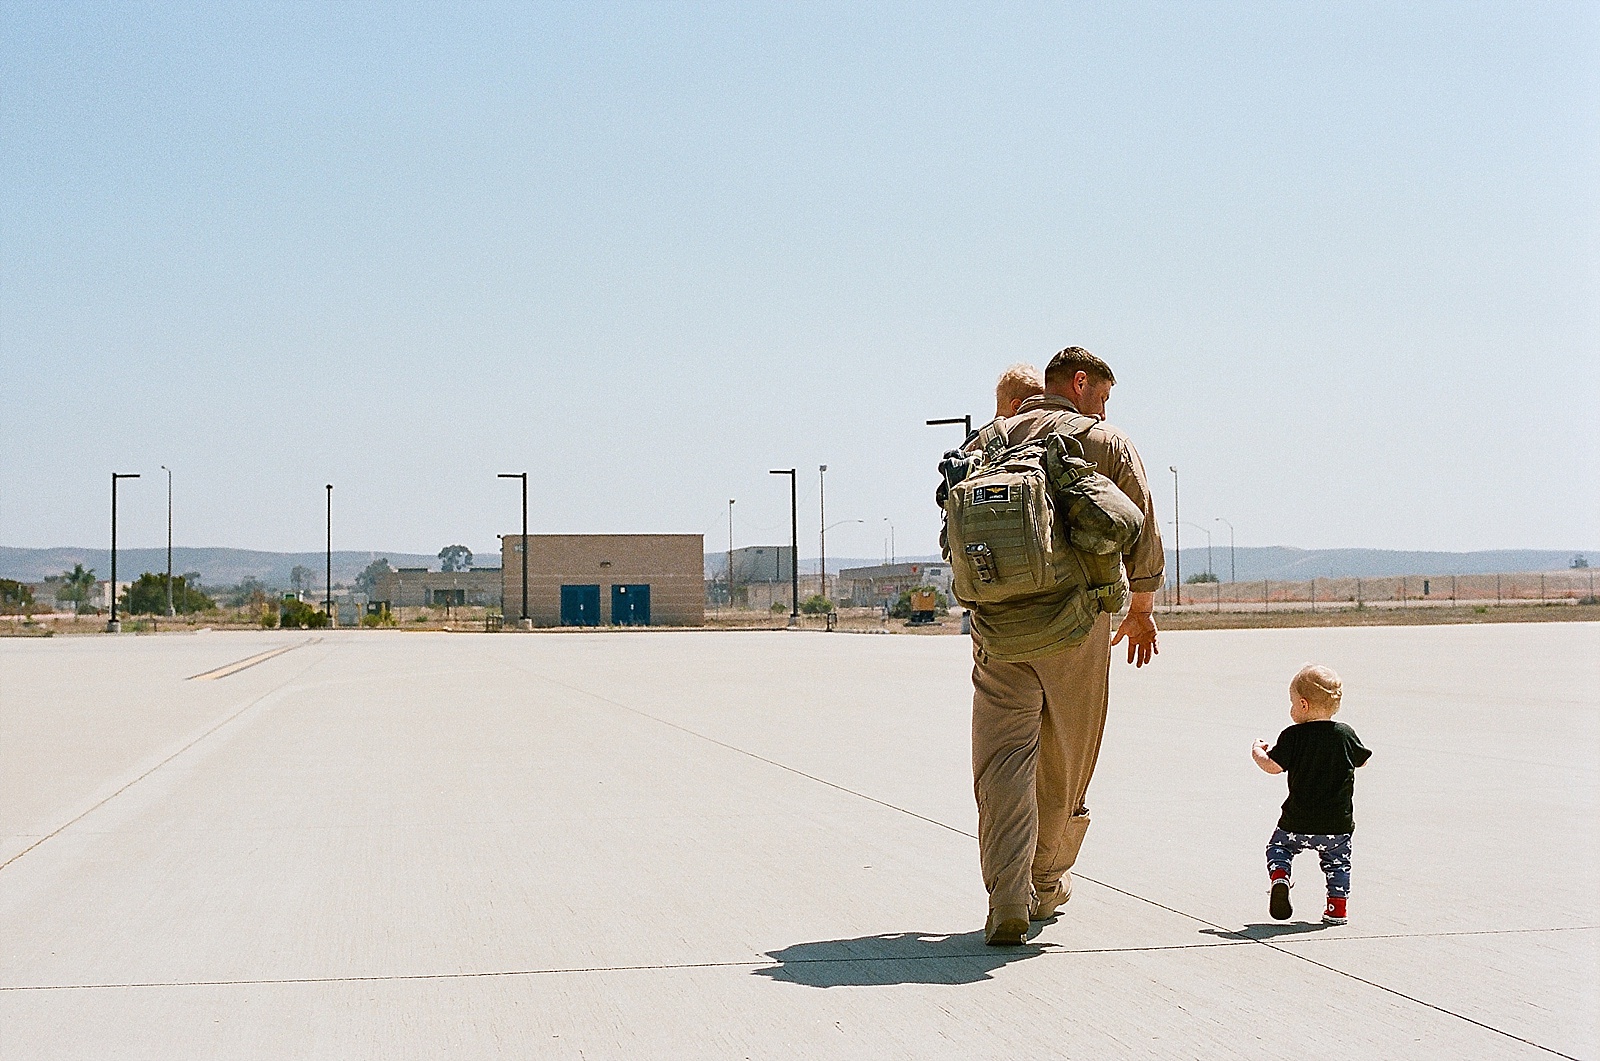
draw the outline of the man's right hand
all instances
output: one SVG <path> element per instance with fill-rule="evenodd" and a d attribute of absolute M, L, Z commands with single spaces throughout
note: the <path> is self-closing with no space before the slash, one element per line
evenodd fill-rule
<path fill-rule="evenodd" d="M 1113 647 L 1126 637 L 1128 641 L 1127 662 L 1139 668 L 1150 662 L 1159 651 L 1157 645 L 1157 628 L 1153 617 L 1154 593 L 1133 593 L 1130 605 L 1130 610 L 1121 623 L 1111 643 Z"/>

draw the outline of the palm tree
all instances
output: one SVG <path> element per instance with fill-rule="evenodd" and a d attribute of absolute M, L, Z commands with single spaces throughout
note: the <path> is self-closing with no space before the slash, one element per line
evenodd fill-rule
<path fill-rule="evenodd" d="M 82 563 L 77 563 L 72 571 L 63 573 L 64 589 L 57 594 L 58 598 L 74 603 L 76 612 L 83 612 L 97 582 L 96 574 L 93 569 L 85 569 Z"/>

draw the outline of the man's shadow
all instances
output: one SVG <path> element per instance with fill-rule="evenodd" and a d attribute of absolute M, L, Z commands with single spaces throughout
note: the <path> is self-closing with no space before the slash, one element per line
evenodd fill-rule
<path fill-rule="evenodd" d="M 1052 945 L 1031 943 L 1009 947 L 985 946 L 981 930 L 957 934 L 905 932 L 853 938 L 799 943 L 768 954 L 778 964 L 753 971 L 772 980 L 822 988 L 842 986 L 879 986 L 910 983 L 962 985 L 988 980 L 995 969 L 1042 954 Z M 1037 934 L 1040 925 L 1030 927 L 1030 939 Z"/>
<path fill-rule="evenodd" d="M 1230 941 L 1254 941 L 1269 940 L 1277 937 L 1318 932 L 1325 930 L 1328 926 L 1319 922 L 1274 922 L 1247 924 L 1238 930 L 1229 930 L 1217 928 L 1207 928 L 1199 930 L 1201 934 L 1206 934 Z"/>

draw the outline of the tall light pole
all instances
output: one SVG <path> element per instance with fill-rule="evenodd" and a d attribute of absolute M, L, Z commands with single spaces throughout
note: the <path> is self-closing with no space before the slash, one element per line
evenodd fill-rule
<path fill-rule="evenodd" d="M 827 589 L 826 552 L 825 544 L 826 538 L 825 501 L 825 473 L 828 467 L 824 464 L 819 466 L 819 526 L 820 530 L 819 565 L 821 584 L 821 595 L 824 600 L 828 600 Z"/>
<path fill-rule="evenodd" d="M 120 622 L 117 616 L 117 513 L 118 481 L 122 479 L 140 478 L 140 473 L 112 473 L 111 474 L 111 559 L 110 608 L 107 633 L 120 633 Z"/>
<path fill-rule="evenodd" d="M 331 498 L 333 490 L 333 484 L 325 484 L 327 517 L 326 528 L 326 545 L 325 592 L 324 611 L 332 625 L 333 613 L 331 589 Z"/>
<path fill-rule="evenodd" d="M 1215 520 L 1223 522 L 1229 527 L 1230 533 L 1230 583 L 1237 581 L 1236 576 L 1236 572 L 1234 548 L 1234 528 L 1230 521 L 1221 517 L 1215 517 Z"/>
<path fill-rule="evenodd" d="M 734 548 L 733 525 L 733 509 L 736 499 L 730 498 L 728 502 L 728 562 L 727 575 L 728 603 L 730 610 L 734 604 Z"/>
<path fill-rule="evenodd" d="M 792 535 L 791 556 L 792 598 L 790 626 L 798 625 L 798 533 L 797 510 L 797 468 L 784 470 L 771 470 L 769 474 L 786 475 L 791 478 L 791 515 Z"/>
<path fill-rule="evenodd" d="M 1177 604 L 1180 608 L 1182 604 L 1181 545 L 1181 535 L 1179 527 L 1179 513 L 1178 470 L 1175 466 L 1168 466 L 1174 478 L 1174 549 L 1176 565 L 1176 598 Z"/>
<path fill-rule="evenodd" d="M 522 533 L 520 545 L 521 559 L 521 603 L 519 621 L 519 626 L 526 629 L 530 624 L 528 609 L 528 547 L 527 486 L 527 473 L 499 473 L 498 478 L 521 479 L 522 515 Z"/>
<path fill-rule="evenodd" d="M 172 570 L 172 474 L 171 469 L 163 465 L 161 469 L 167 472 L 168 485 L 167 496 L 167 561 L 166 570 L 167 616 L 171 617 L 175 615 L 173 595 Z"/>
<path fill-rule="evenodd" d="M 826 532 L 838 526 L 853 523 L 864 523 L 864 519 L 849 519 L 838 521 L 823 528 L 823 539 L 825 543 Z M 825 584 L 824 582 L 824 597 L 826 600 Z"/>
<path fill-rule="evenodd" d="M 890 545 L 889 562 L 891 566 L 895 563 L 895 535 L 894 524 L 887 516 L 882 519 L 889 524 L 890 534 Z"/>
<path fill-rule="evenodd" d="M 1214 570 L 1212 566 L 1212 536 L 1210 530 L 1202 525 L 1197 524 L 1190 521 L 1185 522 L 1194 529 L 1200 530 L 1207 535 L 1207 574 L 1214 574 Z"/>
<path fill-rule="evenodd" d="M 963 441 L 971 435 L 972 431 L 970 414 L 961 417 L 953 418 L 932 419 L 925 421 L 928 426 L 955 424 L 959 423 L 964 426 L 964 432 Z"/>

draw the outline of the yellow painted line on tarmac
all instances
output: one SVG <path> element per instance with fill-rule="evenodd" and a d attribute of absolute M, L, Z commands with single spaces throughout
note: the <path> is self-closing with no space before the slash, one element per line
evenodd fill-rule
<path fill-rule="evenodd" d="M 186 680 L 212 681 L 227 677 L 238 672 L 303 646 L 320 642 L 322 638 L 314 638 L 297 644 L 292 644 L 263 652 L 190 677 Z"/>

